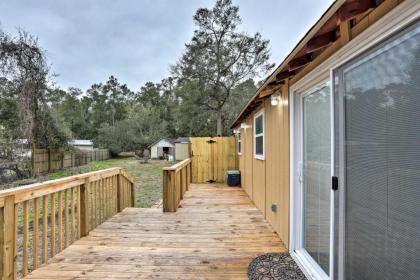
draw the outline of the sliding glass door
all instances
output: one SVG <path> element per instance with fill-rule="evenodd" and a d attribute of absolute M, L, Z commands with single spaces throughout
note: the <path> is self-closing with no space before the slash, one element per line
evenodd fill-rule
<path fill-rule="evenodd" d="M 300 166 L 298 175 L 298 186 L 300 190 L 300 219 L 299 242 L 297 251 L 310 267 L 320 276 L 327 279 L 330 272 L 330 210 L 331 190 L 330 186 L 331 176 L 331 110 L 330 101 L 331 97 L 330 88 L 327 84 L 323 84 L 299 96 L 298 109 L 300 113 L 299 121 L 300 141 L 298 154 L 300 159 Z"/>
<path fill-rule="evenodd" d="M 344 198 L 340 203 L 343 216 L 338 225 L 342 230 L 342 249 L 338 256 L 343 263 L 339 279 L 356 280 L 381 279 L 385 280 L 398 279 L 411 280 L 420 279 L 420 139 L 420 26 L 417 24 L 335 71 L 337 111 L 342 122 L 337 122 L 336 128 L 337 133 L 336 152 L 339 158 L 336 173 L 340 176 L 344 186 L 341 190 Z"/>

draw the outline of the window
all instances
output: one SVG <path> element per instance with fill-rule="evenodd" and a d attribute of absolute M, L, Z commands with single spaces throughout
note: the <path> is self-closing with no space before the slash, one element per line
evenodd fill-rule
<path fill-rule="evenodd" d="M 257 159 L 264 160 L 265 156 L 264 147 L 264 111 L 262 110 L 254 116 L 254 157 Z"/>
<path fill-rule="evenodd" d="M 237 135 L 237 150 L 239 155 L 242 155 L 242 133 L 241 129 L 240 129 Z"/>

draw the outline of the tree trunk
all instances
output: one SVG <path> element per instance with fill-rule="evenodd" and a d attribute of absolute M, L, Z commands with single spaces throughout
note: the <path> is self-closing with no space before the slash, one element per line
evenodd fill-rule
<path fill-rule="evenodd" d="M 223 127 L 222 118 L 222 112 L 219 111 L 218 113 L 217 122 L 217 136 L 222 136 Z"/>

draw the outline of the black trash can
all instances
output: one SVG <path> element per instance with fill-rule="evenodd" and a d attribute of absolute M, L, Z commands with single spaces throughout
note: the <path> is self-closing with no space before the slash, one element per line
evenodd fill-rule
<path fill-rule="evenodd" d="M 232 187 L 235 186 L 239 186 L 241 181 L 240 176 L 240 171 L 238 170 L 228 170 L 227 173 L 227 180 L 228 186 Z"/>

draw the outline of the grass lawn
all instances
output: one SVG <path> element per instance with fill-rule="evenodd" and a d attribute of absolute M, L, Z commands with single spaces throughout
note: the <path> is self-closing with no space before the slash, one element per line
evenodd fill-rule
<path fill-rule="evenodd" d="M 131 157 L 126 158 L 119 158 L 100 161 L 94 161 L 84 166 L 76 167 L 51 173 L 44 176 L 14 182 L 7 185 L 0 186 L 0 190 L 28 184 L 38 182 L 61 178 L 78 174 L 115 167 L 120 167 L 125 168 L 130 175 L 134 177 L 135 183 L 135 190 L 136 198 L 135 207 L 150 207 L 158 202 L 162 199 L 162 168 L 166 166 L 170 166 L 173 162 L 161 161 L 151 161 L 147 164 L 143 164 Z"/>

